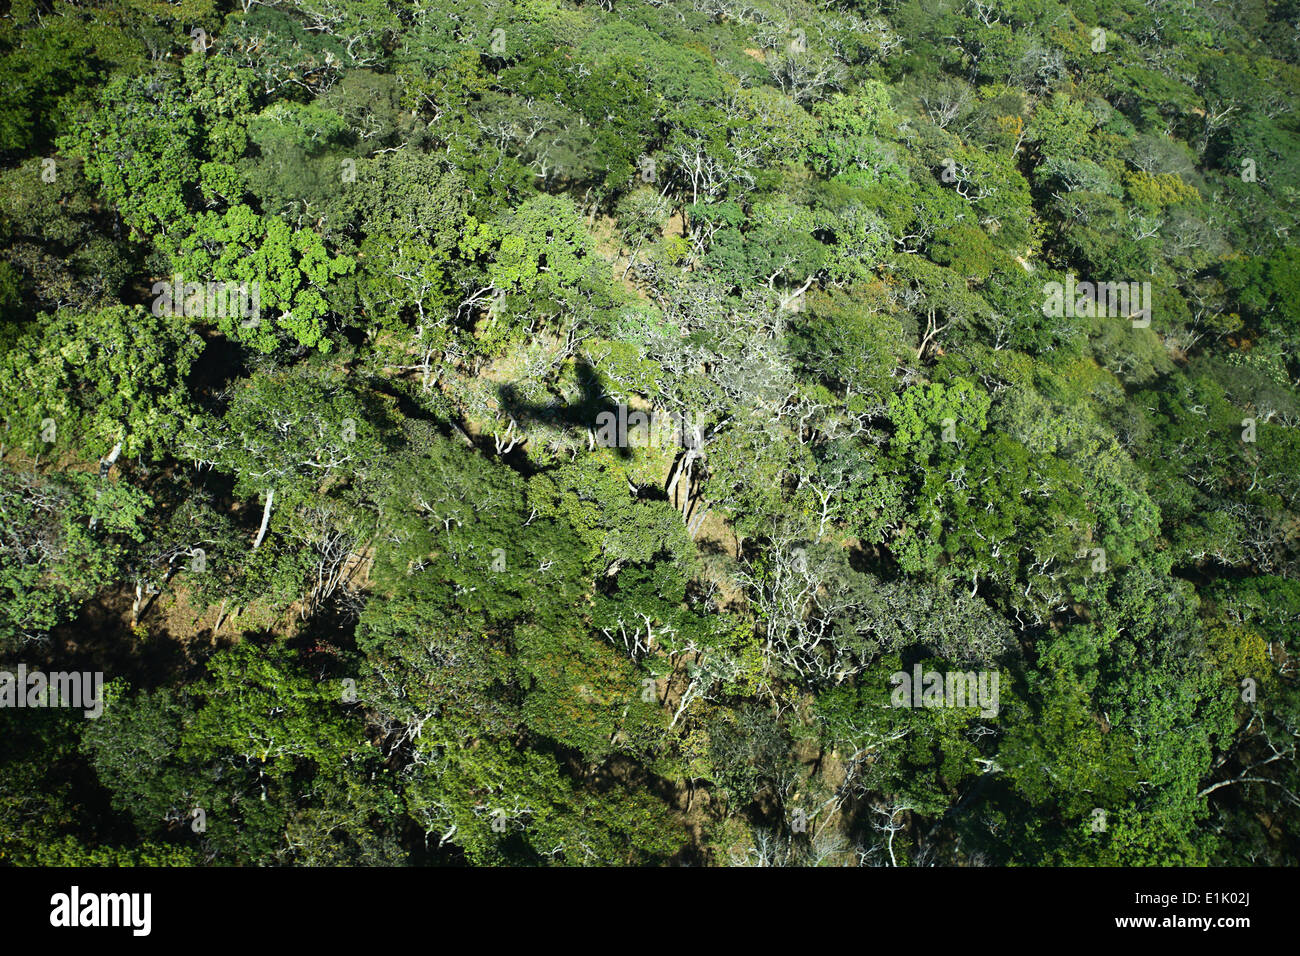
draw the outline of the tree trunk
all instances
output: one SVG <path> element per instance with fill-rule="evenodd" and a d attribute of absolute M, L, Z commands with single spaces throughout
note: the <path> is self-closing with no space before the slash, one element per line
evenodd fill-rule
<path fill-rule="evenodd" d="M 143 590 L 141 584 L 137 583 L 135 587 L 135 595 L 132 607 L 131 620 L 130 626 L 134 628 L 138 625 L 139 613 L 143 595 Z"/>
<path fill-rule="evenodd" d="M 100 477 L 105 477 L 121 453 L 122 444 L 119 440 L 114 446 L 107 457 L 101 460 L 100 465 Z"/>
<path fill-rule="evenodd" d="M 272 506 L 274 493 L 274 489 L 270 488 L 267 493 L 264 510 L 260 527 L 257 536 L 253 545 L 253 551 L 257 550 L 264 538 L 269 522 Z"/>
<path fill-rule="evenodd" d="M 643 238 L 636 246 L 632 252 L 627 265 L 621 279 L 626 279 L 630 271 L 634 264 L 640 249 L 644 242 Z"/>
<path fill-rule="evenodd" d="M 147 615 L 160 596 L 169 584 L 175 573 L 175 566 L 170 564 L 161 586 L 155 589 L 148 594 L 148 598 L 140 612 L 139 617 Z"/>
<path fill-rule="evenodd" d="M 100 461 L 99 478 L 105 478 L 121 452 L 122 443 L 119 440 L 114 446 L 109 455 Z M 88 527 L 92 530 L 96 528 L 97 524 L 97 517 L 91 516 Z"/>

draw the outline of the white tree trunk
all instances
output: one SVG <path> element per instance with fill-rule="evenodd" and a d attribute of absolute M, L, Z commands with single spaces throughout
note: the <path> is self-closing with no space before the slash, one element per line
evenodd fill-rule
<path fill-rule="evenodd" d="M 139 612 L 143 597 L 143 589 L 141 584 L 137 583 L 135 587 L 135 594 L 131 614 L 131 628 L 138 626 Z"/>
<path fill-rule="evenodd" d="M 100 461 L 101 476 L 106 475 L 116 461 L 120 454 L 122 446 L 121 440 L 114 445 L 114 446 L 107 457 Z"/>
<path fill-rule="evenodd" d="M 270 488 L 267 493 L 264 510 L 260 528 L 253 546 L 253 551 L 257 550 L 264 538 L 269 522 L 272 506 L 274 493 L 274 489 Z"/>
<path fill-rule="evenodd" d="M 119 456 L 122 446 L 120 441 L 115 444 L 108 457 L 100 460 L 100 467 L 99 476 L 101 479 L 106 477 L 109 471 Z M 92 516 L 89 521 L 89 528 L 93 530 L 97 525 L 97 517 Z"/>

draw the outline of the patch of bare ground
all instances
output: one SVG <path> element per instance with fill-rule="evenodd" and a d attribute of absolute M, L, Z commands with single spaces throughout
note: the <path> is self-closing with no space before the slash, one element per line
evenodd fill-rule
<path fill-rule="evenodd" d="M 134 587 L 125 584 L 106 590 L 85 603 L 75 619 L 53 629 L 57 659 L 80 662 L 104 672 L 107 679 L 122 677 L 134 684 L 149 686 L 196 667 L 218 649 L 235 644 L 246 631 L 285 637 L 293 636 L 313 606 L 306 598 L 276 611 L 259 604 L 239 608 L 223 602 L 205 607 L 194 604 L 190 590 L 181 582 L 173 581 L 161 592 L 144 599 L 133 627 Z M 368 548 L 348 556 L 338 576 L 340 582 L 359 591 L 367 589 L 375 552 Z"/>
<path fill-rule="evenodd" d="M 591 223 L 590 232 L 592 236 L 596 253 L 610 265 L 612 277 L 620 287 L 642 299 L 649 300 L 647 293 L 630 278 L 629 273 L 635 254 L 624 245 L 616 222 L 611 216 L 598 216 Z"/>
<path fill-rule="evenodd" d="M 134 587 L 123 585 L 105 591 L 83 604 L 77 616 L 52 630 L 57 659 L 76 662 L 80 666 L 103 672 L 106 680 L 121 678 L 136 686 L 156 686 L 195 668 L 216 644 L 210 626 L 204 627 L 184 596 L 171 592 L 160 594 L 134 629 L 131 624 Z M 237 630 L 229 629 L 226 644 L 233 642 Z M 215 608 L 210 616 L 215 620 Z"/>
<path fill-rule="evenodd" d="M 734 531 L 724 518 L 716 512 L 711 512 L 703 520 L 697 530 L 694 540 L 698 552 L 703 555 L 724 555 L 733 560 L 737 559 L 739 552 L 739 543 Z M 743 609 L 747 602 L 744 593 L 724 571 L 714 563 L 705 561 L 704 571 L 709 582 L 716 587 L 715 601 L 723 612 L 734 612 Z"/>
<path fill-rule="evenodd" d="M 34 456 L 21 447 L 6 446 L 0 443 L 0 462 L 14 471 L 33 471 L 40 474 L 55 472 L 71 472 L 98 473 L 99 461 L 87 461 L 70 451 L 65 451 L 60 458 L 44 459 L 38 455 Z"/>
<path fill-rule="evenodd" d="M 664 238 L 673 237 L 685 238 L 686 234 L 686 227 L 684 215 L 680 210 L 672 213 L 669 217 L 663 231 Z"/>
<path fill-rule="evenodd" d="M 690 846 L 698 853 L 702 853 L 713 825 L 724 817 L 726 802 L 708 787 L 690 780 L 676 786 L 674 796 L 674 804 L 681 822 L 689 836 Z"/>

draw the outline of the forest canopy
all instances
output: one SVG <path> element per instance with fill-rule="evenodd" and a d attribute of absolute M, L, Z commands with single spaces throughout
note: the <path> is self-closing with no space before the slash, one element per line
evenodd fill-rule
<path fill-rule="evenodd" d="M 1300 4 L 1293 0 L 186 0 L 14 0 L 0 30 L 0 622 L 0 857 L 14 865 L 1295 865 L 1300 862 L 1300 113 Z M 16 689 L 22 672 L 102 674 L 98 716 Z"/>

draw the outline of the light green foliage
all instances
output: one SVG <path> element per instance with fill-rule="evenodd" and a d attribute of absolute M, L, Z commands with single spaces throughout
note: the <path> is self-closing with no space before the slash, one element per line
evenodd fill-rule
<path fill-rule="evenodd" d="M 88 314 L 59 313 L 31 329 L 4 357 L 0 382 L 0 403 L 9 410 L 7 440 L 36 453 L 70 453 L 84 462 L 107 456 L 116 446 L 127 457 L 142 455 L 156 459 L 173 449 L 176 433 L 188 426 L 195 413 L 186 390 L 186 377 L 203 344 L 184 319 L 155 314 L 140 307 L 113 306 Z"/>
<path fill-rule="evenodd" d="M 186 196 L 198 179 L 200 133 L 194 105 L 174 75 L 159 71 L 152 75 L 133 77 L 118 75 L 104 89 L 95 109 L 85 104 L 70 133 L 59 141 L 60 148 L 83 158 L 87 179 L 97 185 L 103 197 L 117 209 L 136 235 L 170 237 L 183 232 L 191 223 Z"/>
<path fill-rule="evenodd" d="M 247 129 L 252 109 L 255 79 L 251 71 L 237 67 L 228 60 L 195 52 L 185 58 L 182 65 L 186 89 L 204 124 L 208 155 L 218 163 L 232 163 L 243 156 L 248 140 Z"/>
<path fill-rule="evenodd" d="M 589 247 L 589 240 L 571 201 L 563 198 L 539 197 L 530 201 L 495 224 L 470 224 L 463 250 L 470 254 L 486 254 L 491 261 L 486 272 L 496 288 L 521 292 L 525 295 L 555 295 L 563 288 L 577 282 L 583 275 L 582 259 Z"/>
<path fill-rule="evenodd" d="M 187 281 L 223 281 L 252 291 L 255 283 L 260 311 L 228 309 L 207 319 L 225 334 L 260 352 L 269 353 L 286 345 L 330 351 L 334 343 L 327 333 L 326 319 L 331 311 L 330 288 L 337 279 L 356 268 L 352 257 L 330 254 L 318 234 L 309 229 L 294 229 L 277 217 L 263 218 L 246 206 L 236 205 L 223 214 L 204 213 L 197 217 L 195 232 L 184 240 L 172 265 Z"/>

